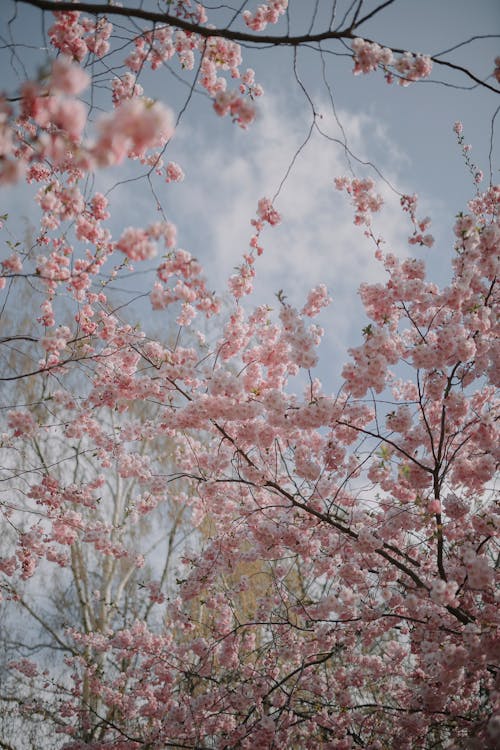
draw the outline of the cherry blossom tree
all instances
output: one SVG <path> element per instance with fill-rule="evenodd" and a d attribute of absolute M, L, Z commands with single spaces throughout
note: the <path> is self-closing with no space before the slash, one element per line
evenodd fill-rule
<path fill-rule="evenodd" d="M 332 175 L 332 186 L 346 195 L 362 240 L 385 271 L 385 283 L 360 283 L 367 323 L 341 370 L 342 387 L 334 394 L 316 377 L 323 329 L 315 320 L 332 301 L 321 279 L 297 307 L 281 291 L 273 305 L 251 305 L 266 230 L 282 221 L 275 199 L 261 197 L 254 215 L 249 245 L 224 287 L 211 292 L 202 265 L 177 243 L 176 226 L 163 209 L 157 185 L 182 181 L 183 167 L 169 159 L 169 144 L 179 122 L 165 103 L 147 97 L 144 72 L 174 66 L 192 76 L 185 108 L 196 90 L 205 92 L 216 115 L 251 128 L 263 86 L 243 63 L 245 46 L 263 45 L 348 55 L 353 74 L 384 75 L 388 84 L 417 85 L 434 74 L 458 76 L 492 96 L 499 93 L 499 58 L 490 60 L 487 77 L 445 54 L 421 54 L 371 40 L 370 26 L 395 0 L 370 7 L 361 0 L 341 10 L 334 1 L 327 26 L 315 32 L 316 2 L 305 33 L 269 33 L 268 27 L 287 28 L 294 2 L 269 0 L 254 8 L 213 8 L 181 0 L 148 5 L 12 0 L 12 20 L 28 6 L 47 22 L 48 60 L 45 68 L 0 99 L 0 182 L 10 187 L 25 185 L 39 209 L 39 224 L 23 239 L 15 216 L 1 216 L 7 251 L 1 260 L 2 328 L 2 534 L 0 566 L 7 658 L 1 698 L 8 718 L 0 745 L 23 748 L 23 727 L 43 720 L 45 746 L 79 750 L 187 748 L 495 748 L 500 736 L 498 665 L 498 508 L 494 492 L 498 458 L 498 276 L 500 187 L 488 184 L 471 159 L 459 121 L 454 129 L 472 179 L 472 199 L 451 222 L 455 250 L 444 284 L 429 278 L 422 252 L 434 246 L 430 218 L 421 216 L 416 195 L 401 194 L 401 219 L 408 227 L 408 250 L 396 255 L 384 241 L 384 201 L 376 181 L 364 174 Z M 93 181 L 112 168 L 141 172 L 158 210 L 158 220 L 113 231 L 113 199 Z M 152 309 L 177 325 L 171 339 L 130 321 L 114 290 L 118 280 L 153 262 L 157 274 L 148 292 Z M 31 311 L 24 317 L 19 303 L 29 291 Z M 15 62 L 21 57 L 13 39 L 7 46 Z"/>

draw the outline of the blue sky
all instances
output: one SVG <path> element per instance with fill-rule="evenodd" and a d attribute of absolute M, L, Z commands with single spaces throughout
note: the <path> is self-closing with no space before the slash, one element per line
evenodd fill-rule
<path fill-rule="evenodd" d="M 194 95 L 165 156 L 181 164 L 187 176 L 183 184 L 159 185 L 159 195 L 165 212 L 178 228 L 178 242 L 205 264 L 210 286 L 222 292 L 223 282 L 246 250 L 258 198 L 275 194 L 299 146 L 304 142 L 311 123 L 310 107 L 292 72 L 292 49 L 244 49 L 244 65 L 254 68 L 267 93 L 258 103 L 258 118 L 248 131 L 242 131 L 227 119 L 217 118 L 207 97 Z M 352 77 L 352 62 L 345 48 L 331 46 L 324 56 L 326 77 L 333 95 L 337 115 L 346 133 L 351 151 L 362 160 L 371 160 L 398 191 L 419 193 L 421 215 L 430 214 L 437 246 L 422 252 L 437 277 L 444 280 L 451 251 L 453 218 L 474 191 L 451 129 L 455 120 L 463 121 L 466 141 L 473 146 L 472 159 L 488 174 L 491 122 L 499 97 L 478 87 L 468 91 L 448 85 L 470 85 L 463 77 L 435 68 L 432 80 L 404 88 L 386 84 L 381 73 Z M 334 189 L 333 178 L 348 172 L 342 145 L 315 134 L 300 153 L 275 202 L 284 222 L 263 235 L 264 255 L 258 261 L 255 303 L 277 304 L 273 293 L 283 288 L 290 302 L 301 306 L 311 286 L 324 281 L 334 297 L 334 304 L 320 319 L 326 331 L 321 375 L 334 385 L 348 346 L 359 343 L 364 320 L 356 292 L 359 283 L 384 277 L 361 230 L 353 225 L 349 202 Z M 500 34 L 500 7 L 494 0 L 439 0 L 399 0 L 368 24 L 365 35 L 382 43 L 433 55 L 475 35 Z M 114 186 L 123 175 L 116 169 L 97 174 L 96 187 L 110 191 L 113 230 L 117 236 L 127 225 L 141 226 L 157 218 L 155 203 L 145 180 Z M 25 41 L 32 48 L 19 50 L 30 76 L 48 53 L 36 49 L 44 45 L 39 11 L 20 5 L 18 18 L 7 27 L 15 2 L 4 0 L 0 9 L 0 26 L 5 40 Z M 301 49 L 297 56 L 297 70 L 321 117 L 321 128 L 333 138 L 342 138 L 323 79 L 322 60 L 315 50 Z M 388 205 L 374 226 L 396 253 L 409 253 L 406 241 L 410 227 L 398 208 L 398 197 L 383 184 L 379 185 Z M 492 72 L 494 57 L 500 53 L 498 37 L 476 41 L 456 51 L 450 58 L 472 68 L 482 78 Z M 167 70 L 143 76 L 145 93 L 162 100 L 178 113 L 183 105 L 187 89 Z M 0 192 L 0 209 L 18 217 L 19 195 L 24 196 L 22 215 L 34 222 L 38 213 L 26 199 L 25 187 Z M 291 28 L 301 30 L 307 25 L 314 3 L 290 0 Z M 8 49 L 3 50 L 2 70 L 9 71 L 3 83 L 10 94 L 16 89 L 16 73 L 23 75 L 19 62 L 11 69 Z M 160 329 L 171 324 L 142 305 L 129 313 Z M 136 276 L 133 288 L 146 288 L 153 275 Z M 317 27 L 332 3 L 320 0 Z M 378 177 L 373 170 L 355 166 L 356 175 Z M 278 24 L 271 33 L 284 33 L 286 26 Z M 498 159 L 494 165 L 493 181 L 498 181 Z"/>

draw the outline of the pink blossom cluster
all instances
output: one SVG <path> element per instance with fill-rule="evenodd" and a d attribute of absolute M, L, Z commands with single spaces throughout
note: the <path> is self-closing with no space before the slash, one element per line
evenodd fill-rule
<path fill-rule="evenodd" d="M 147 230 L 129 227 L 125 229 L 117 243 L 116 247 L 128 257 L 131 261 L 142 261 L 150 259 L 155 256 L 157 251 L 154 243 L 150 240 L 150 236 Z"/>
<path fill-rule="evenodd" d="M 412 352 L 413 361 L 417 367 L 431 368 L 433 363 L 441 365 L 448 365 L 457 360 L 468 360 L 472 359 L 476 351 L 476 346 L 467 329 L 461 326 L 454 326 L 450 325 L 449 328 L 443 329 L 429 335 L 426 341 L 419 343 L 415 340 L 415 345 Z"/>
<path fill-rule="evenodd" d="M 46 299 L 40 304 L 41 313 L 41 317 L 37 318 L 37 322 L 41 323 L 46 327 L 50 327 L 55 325 L 55 317 L 52 303 L 50 299 Z"/>
<path fill-rule="evenodd" d="M 261 85 L 255 83 L 255 71 L 249 67 L 241 77 L 241 83 L 239 89 L 241 94 L 248 94 L 252 100 L 263 95 L 263 89 Z"/>
<path fill-rule="evenodd" d="M 17 253 L 12 253 L 8 258 L 0 262 L 1 269 L 0 282 L 0 288 L 4 288 L 6 281 L 6 277 L 21 273 L 23 266 L 22 260 Z"/>
<path fill-rule="evenodd" d="M 281 220 L 280 214 L 275 210 L 270 199 L 266 198 L 259 199 L 257 212 L 259 217 L 262 222 L 266 222 L 273 226 L 279 224 Z M 261 228 L 260 224 L 257 228 Z"/>
<path fill-rule="evenodd" d="M 456 595 L 458 586 L 456 581 L 446 581 L 438 578 L 432 585 L 430 596 L 434 601 L 441 602 L 451 605 L 457 604 Z"/>
<path fill-rule="evenodd" d="M 376 43 L 368 42 L 361 38 L 357 37 L 352 42 L 351 47 L 353 51 L 353 57 L 355 65 L 353 71 L 354 75 L 365 74 L 376 71 L 379 65 L 386 67 L 392 65 L 394 61 L 393 53 L 390 49 L 382 47 Z"/>
<path fill-rule="evenodd" d="M 203 56 L 200 67 L 200 85 L 210 93 L 214 97 L 218 94 L 226 91 L 227 87 L 227 82 L 224 77 L 218 75 L 219 71 L 216 61 L 208 56 Z M 240 73 L 234 70 L 235 76 L 236 79 Z M 245 89 L 241 92 L 241 93 L 245 93 Z"/>
<path fill-rule="evenodd" d="M 320 327 L 313 325 L 306 329 L 304 322 L 295 309 L 288 305 L 283 304 L 280 313 L 280 318 L 283 328 L 283 337 L 286 342 L 291 348 L 291 359 L 298 367 L 309 369 L 315 366 L 318 360 L 316 349 L 321 340 L 324 331 Z"/>
<path fill-rule="evenodd" d="M 177 55 L 182 69 L 193 70 L 195 63 L 195 52 L 201 55 L 199 83 L 214 98 L 214 109 L 219 116 L 230 114 L 234 122 L 244 128 L 252 122 L 255 116 L 254 106 L 247 100 L 263 95 L 262 87 L 254 82 L 254 72 L 250 69 L 243 75 L 240 93 L 227 91 L 227 79 L 219 75 L 219 71 L 229 71 L 232 78 L 240 78 L 239 67 L 242 61 L 240 45 L 220 36 L 206 38 L 179 30 L 175 30 L 169 25 L 155 27 L 154 32 L 147 32 L 136 37 L 134 41 L 134 50 L 127 58 L 125 62 L 132 72 L 137 73 L 141 70 L 145 63 L 149 62 L 153 70 Z M 129 77 L 122 77 L 121 82 L 114 84 L 116 93 L 114 95 L 116 101 L 122 101 L 123 97 L 130 98 L 135 85 L 134 80 Z M 197 9 L 204 14 L 204 10 L 200 4 Z"/>
<path fill-rule="evenodd" d="M 464 563 L 466 567 L 469 585 L 473 588 L 480 590 L 485 588 L 494 587 L 494 577 L 492 567 L 485 556 L 477 554 L 473 549 L 465 550 L 463 557 Z"/>
<path fill-rule="evenodd" d="M 354 397 L 359 398 L 363 397 L 369 388 L 373 389 L 377 394 L 384 390 L 389 372 L 389 365 L 396 364 L 400 357 L 402 348 L 399 340 L 381 327 L 371 326 L 365 336 L 364 345 L 348 350 L 353 360 L 344 366 L 342 374 L 346 381 L 347 386 Z"/>
<path fill-rule="evenodd" d="M 32 414 L 28 411 L 14 410 L 8 411 L 7 420 L 8 427 L 13 431 L 13 437 L 29 436 L 28 437 L 35 435 L 37 429 L 37 424 Z"/>
<path fill-rule="evenodd" d="M 38 669 L 37 665 L 33 662 L 29 660 L 24 658 L 16 661 L 12 661 L 7 664 L 9 669 L 14 669 L 24 675 L 30 677 L 35 677 L 38 673 Z"/>
<path fill-rule="evenodd" d="M 244 262 L 237 268 L 237 272 L 230 277 L 228 281 L 228 285 L 232 294 L 237 300 L 251 293 L 253 289 L 253 280 L 255 276 L 255 270 L 254 266 L 255 258 L 253 254 L 254 249 L 259 257 L 263 253 L 263 249 L 259 242 L 260 235 L 266 223 L 274 227 L 281 222 L 281 216 L 274 207 L 271 200 L 267 198 L 263 198 L 259 200 L 257 210 L 257 219 L 251 219 L 251 223 L 257 232 L 250 238 L 250 253 L 244 254 L 243 259 Z"/>
<path fill-rule="evenodd" d="M 467 167 L 473 178 L 475 184 L 478 185 L 482 182 L 484 176 L 482 170 L 475 165 L 471 159 L 470 154 L 472 147 L 468 144 L 465 143 L 465 139 L 463 133 L 463 125 L 460 121 L 454 122 L 453 130 L 456 134 L 458 143 L 462 151 L 462 156 Z"/>
<path fill-rule="evenodd" d="M 26 82 L 21 88 L 20 115 L 16 120 L 14 108 L 0 100 L 0 154 L 5 156 L 0 162 L 0 182 L 15 182 L 28 167 L 29 179 L 40 180 L 47 171 L 46 163 L 50 163 L 61 172 L 73 173 L 74 178 L 96 167 L 120 163 L 129 155 L 143 159 L 148 149 L 162 147 L 173 134 L 173 123 L 170 111 L 163 105 L 139 96 L 141 89 L 125 76 L 120 81 L 120 88 L 116 83 L 113 97 L 115 108 L 114 112 L 100 117 L 96 125 L 98 136 L 94 144 L 84 141 L 84 132 L 87 124 L 88 108 L 77 96 L 88 86 L 90 79 L 84 69 L 63 55 L 52 64 L 51 73 L 44 79 Z M 14 151 L 16 158 L 11 158 Z"/>
<path fill-rule="evenodd" d="M 114 77 L 111 84 L 112 88 L 112 96 L 113 104 L 117 106 L 124 101 L 132 99 L 136 97 L 141 97 L 144 92 L 143 87 L 137 83 L 137 79 L 132 73 L 128 71 L 120 77 Z"/>
<path fill-rule="evenodd" d="M 46 334 L 41 341 L 42 348 L 47 352 L 47 359 L 41 361 L 41 366 L 52 367 L 59 363 L 60 355 L 66 348 L 69 341 L 72 335 L 70 328 L 67 326 L 63 325 L 59 326 L 51 332 Z"/>
<path fill-rule="evenodd" d="M 261 31 L 265 29 L 268 24 L 276 24 L 281 16 L 285 14 L 288 7 L 288 0 L 265 0 L 265 3 L 261 4 L 254 13 L 247 11 L 243 11 L 243 18 L 247 26 L 254 31 Z"/>
<path fill-rule="evenodd" d="M 138 157 L 143 157 L 147 149 L 161 147 L 172 137 L 174 130 L 172 112 L 161 103 L 141 98 L 134 98 L 122 102 L 117 106 L 113 113 L 103 116 L 98 123 L 99 136 L 92 149 L 92 154 L 99 166 L 104 166 L 122 163 L 127 156 Z"/>
<path fill-rule="evenodd" d="M 36 195 L 36 199 L 43 213 L 42 227 L 48 229 L 57 229 L 62 222 L 81 216 L 85 207 L 85 201 L 78 186 L 62 184 L 59 180 L 54 179 L 39 189 Z"/>
<path fill-rule="evenodd" d="M 109 50 L 109 41 L 112 31 L 112 26 L 104 17 L 95 21 L 81 16 L 79 11 L 61 11 L 54 12 L 55 22 L 48 31 L 51 42 L 62 53 L 70 58 L 81 62 L 87 54 L 91 53 L 98 57 L 103 57 Z"/>
<path fill-rule="evenodd" d="M 233 78 L 239 78 L 239 67 L 242 62 L 241 47 L 236 43 L 218 36 L 209 38 L 206 42 L 203 59 L 203 63 L 209 63 L 214 66 L 214 71 L 220 69 L 225 70 L 229 70 Z M 211 93 L 209 88 L 206 89 Z"/>
<path fill-rule="evenodd" d="M 259 244 L 260 235 L 264 227 L 265 223 L 267 223 L 271 226 L 277 226 L 281 221 L 281 216 L 277 210 L 274 207 L 271 200 L 264 197 L 259 200 L 257 210 L 257 219 L 252 219 L 251 222 L 252 226 L 255 227 L 256 233 L 250 238 L 250 246 L 252 250 L 256 250 L 258 255 L 263 254 L 263 249 Z"/>
<path fill-rule="evenodd" d="M 488 216 L 494 220 L 487 226 L 494 229 L 497 224 L 498 215 L 500 212 L 500 185 L 496 185 L 492 185 L 484 192 L 477 195 L 468 202 L 468 209 L 474 214 L 480 218 L 480 224 L 488 224 Z"/>
<path fill-rule="evenodd" d="M 52 525 L 52 541 L 64 546 L 70 546 L 75 542 L 79 535 L 79 531 L 84 527 L 84 523 L 80 514 L 73 512 L 67 512 L 62 516 L 53 520 Z"/>
<path fill-rule="evenodd" d="M 394 67 L 399 75 L 399 84 L 403 86 L 407 86 L 411 83 L 429 77 L 432 71 L 432 62 L 429 56 L 419 54 L 415 55 L 409 52 L 406 52 L 394 61 Z"/>
<path fill-rule="evenodd" d="M 389 68 L 393 68 L 398 74 L 400 85 L 405 86 L 420 79 L 429 77 L 432 69 L 432 62 L 430 57 L 423 55 L 415 55 L 407 51 L 395 59 L 392 50 L 382 47 L 374 42 L 369 42 L 356 36 L 351 45 L 355 65 L 353 69 L 354 75 L 369 73 L 376 70 L 380 66 L 386 70 L 386 79 L 389 84 L 393 82 L 394 76 Z"/>
<path fill-rule="evenodd" d="M 109 202 L 107 198 L 101 193 L 98 192 L 93 195 L 90 202 L 91 210 L 91 214 L 96 221 L 102 221 L 110 218 L 110 212 L 107 210 Z"/>
<path fill-rule="evenodd" d="M 244 262 L 237 268 L 237 272 L 230 277 L 228 281 L 228 286 L 231 293 L 236 300 L 240 299 L 244 296 L 251 294 L 253 290 L 253 280 L 255 276 L 255 270 L 253 266 L 253 257 L 248 255 Z"/>
<path fill-rule="evenodd" d="M 371 214 L 379 211 L 383 203 L 382 197 L 374 191 L 375 184 L 371 178 L 367 178 L 362 180 L 355 178 L 351 180 L 345 176 L 341 178 L 335 178 L 335 185 L 338 190 L 345 190 L 351 196 L 352 202 L 355 207 L 356 211 L 354 218 L 354 223 L 358 225 L 364 224 L 369 227 L 371 224 Z"/>
<path fill-rule="evenodd" d="M 141 70 L 145 62 L 149 61 L 153 70 L 157 69 L 162 63 L 167 61 L 175 55 L 176 49 L 174 42 L 174 30 L 168 25 L 158 26 L 154 32 L 138 35 L 134 40 L 134 48 L 125 59 L 125 63 L 130 70 L 135 73 Z M 179 45 L 179 52 L 185 56 L 190 47 L 184 50 L 182 45 Z"/>
<path fill-rule="evenodd" d="M 158 280 L 154 285 L 151 294 L 151 302 L 154 310 L 164 309 L 169 305 L 178 301 L 182 302 L 182 311 L 178 321 L 178 325 L 190 325 L 197 311 L 202 312 L 208 317 L 219 311 L 219 302 L 216 296 L 207 290 L 201 266 L 188 252 L 182 249 L 178 249 L 169 253 L 166 260 L 158 266 L 157 273 Z"/>
<path fill-rule="evenodd" d="M 324 284 L 320 284 L 309 291 L 307 300 L 302 310 L 302 314 L 312 318 L 318 315 L 322 308 L 329 306 L 332 301 L 328 294 L 328 290 Z"/>
<path fill-rule="evenodd" d="M 77 260 L 70 270 L 69 256 L 72 251 L 71 247 L 65 246 L 61 251 L 55 250 L 48 255 L 40 255 L 37 259 L 36 271 L 46 288 L 50 300 L 61 284 L 66 284 L 67 287 L 80 302 L 92 283 L 92 276 L 98 274 L 107 258 L 108 252 L 104 251 L 96 258 L 89 250 L 87 259 L 82 258 Z M 51 318 L 51 309 L 42 302 L 44 311 L 42 319 L 46 325 Z"/>
<path fill-rule="evenodd" d="M 63 149 L 64 142 L 68 137 L 71 141 L 78 142 L 82 135 L 87 119 L 87 109 L 83 103 L 75 98 L 87 88 L 90 82 L 90 76 L 79 66 L 66 57 L 61 57 L 54 61 L 46 83 L 29 81 L 22 86 L 21 122 L 28 124 L 29 119 L 46 132 L 41 139 L 41 145 L 54 155 Z M 51 134 L 56 136 L 51 144 Z"/>
<path fill-rule="evenodd" d="M 495 67 L 493 73 L 493 75 L 498 83 L 500 83 L 500 56 L 499 56 L 495 58 Z"/>
<path fill-rule="evenodd" d="M 395 411 L 389 413 L 386 418 L 386 422 L 388 429 L 404 434 L 410 430 L 413 422 L 411 411 L 408 405 L 404 404 L 397 407 Z"/>
<path fill-rule="evenodd" d="M 413 235 L 408 238 L 409 245 L 413 245 L 417 244 L 423 246 L 432 247 L 434 243 L 434 238 L 430 233 L 426 233 L 426 231 L 430 225 L 431 221 L 429 217 L 426 217 L 422 219 L 417 219 L 416 215 L 417 203 L 417 195 L 402 195 L 400 201 L 403 211 L 409 214 L 412 223 L 414 227 Z"/>
<path fill-rule="evenodd" d="M 173 162 L 168 162 L 166 169 L 166 182 L 181 182 L 185 179 L 185 175 L 182 169 L 177 163 Z"/>
<path fill-rule="evenodd" d="M 169 5 L 169 10 L 175 17 L 183 19 L 190 22 L 195 25 L 201 25 L 207 23 L 207 16 L 205 7 L 200 3 L 193 3 L 192 0 L 170 0 Z"/>
<path fill-rule="evenodd" d="M 255 108 L 252 103 L 243 98 L 236 92 L 221 91 L 215 95 L 213 107 L 216 113 L 222 117 L 230 115 L 233 121 L 237 123 L 240 127 L 245 128 L 252 123 L 255 118 Z"/>
<path fill-rule="evenodd" d="M 64 56 L 60 56 L 53 62 L 50 78 L 50 90 L 56 92 L 71 95 L 77 95 L 83 92 L 90 84 L 90 76 L 80 66 L 74 65 L 70 59 Z"/>

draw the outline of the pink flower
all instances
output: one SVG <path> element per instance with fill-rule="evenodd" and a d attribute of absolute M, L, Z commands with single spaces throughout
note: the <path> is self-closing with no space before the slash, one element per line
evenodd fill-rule
<path fill-rule="evenodd" d="M 55 319 L 52 305 L 50 300 L 45 300 L 40 306 L 42 313 L 41 317 L 36 320 L 44 325 L 44 326 L 49 327 L 53 326 L 55 323 Z"/>
<path fill-rule="evenodd" d="M 352 180 L 346 177 L 334 178 L 335 185 L 338 190 L 345 190 L 351 196 L 352 202 L 356 209 L 354 220 L 355 225 L 371 225 L 371 214 L 379 211 L 383 204 L 383 200 L 380 194 L 375 193 L 374 189 L 375 184 L 371 178 L 367 178 L 362 180 L 356 178 Z"/>
<path fill-rule="evenodd" d="M 22 263 L 21 259 L 17 253 L 13 253 L 10 257 L 5 260 L 1 262 L 2 270 L 5 273 L 20 273 L 22 270 Z"/>
<path fill-rule="evenodd" d="M 406 52 L 399 59 L 395 61 L 394 66 L 401 76 L 399 80 L 400 85 L 407 86 L 411 82 L 417 81 L 421 79 L 429 76 L 432 70 L 432 61 L 428 56 L 420 55 L 416 55 Z"/>
<path fill-rule="evenodd" d="M 177 324 L 181 326 L 186 326 L 190 325 L 196 314 L 196 310 L 192 305 L 188 303 L 184 303 L 180 314 L 176 320 Z"/>
<path fill-rule="evenodd" d="M 215 96 L 213 108 L 219 116 L 223 116 L 230 114 L 234 121 L 244 129 L 255 119 L 255 109 L 253 105 L 241 97 L 235 92 L 231 92 L 221 91 Z"/>
<path fill-rule="evenodd" d="M 129 153 L 137 157 L 142 157 L 149 148 L 161 147 L 172 137 L 174 130 L 172 113 L 163 104 L 144 99 L 135 98 L 120 103 L 112 114 L 103 117 L 98 124 L 100 136 L 94 147 L 93 152 L 99 164 L 103 165 L 120 164 Z"/>
<path fill-rule="evenodd" d="M 380 47 L 378 44 L 367 42 L 361 38 L 355 38 L 352 43 L 353 57 L 355 65 L 353 70 L 354 76 L 361 73 L 366 74 L 376 70 L 379 65 L 387 66 L 393 64 L 393 55 L 390 49 Z"/>
<path fill-rule="evenodd" d="M 119 105 L 122 101 L 134 98 L 135 97 L 141 97 L 144 92 L 142 86 L 136 82 L 136 78 L 132 73 L 127 72 L 120 78 L 114 78 L 111 85 L 113 93 L 112 97 L 115 107 Z"/>
<path fill-rule="evenodd" d="M 34 435 L 37 429 L 37 424 L 33 416 L 28 412 L 17 410 L 8 411 L 7 420 L 8 427 L 13 431 L 13 437 L 19 437 L 23 436 L 30 437 Z"/>
<path fill-rule="evenodd" d="M 122 234 L 116 246 L 120 250 L 131 260 L 146 260 L 153 257 L 156 253 L 156 247 L 150 240 L 145 230 L 128 227 Z"/>
<path fill-rule="evenodd" d="M 68 100 L 52 98 L 52 105 L 50 108 L 50 115 L 51 123 L 56 126 L 73 141 L 79 141 L 87 120 L 87 108 L 82 102 L 75 100 Z"/>
<path fill-rule="evenodd" d="M 67 518 L 55 519 L 52 526 L 53 540 L 62 545 L 72 545 L 76 539 L 78 534 L 78 528 L 81 527 L 81 520 L 76 521 L 75 519 L 81 519 L 77 514 L 70 514 Z M 76 518 L 72 518 L 73 515 Z"/>
<path fill-rule="evenodd" d="M 495 58 L 495 68 L 493 72 L 493 74 L 497 82 L 500 83 L 500 56 L 499 56 Z"/>
<path fill-rule="evenodd" d="M 22 659 L 8 663 L 7 667 L 10 669 L 14 669 L 24 675 L 28 677 L 33 677 L 37 676 L 39 672 L 37 665 L 33 662 L 23 657 Z"/>
<path fill-rule="evenodd" d="M 265 4 L 260 5 L 254 14 L 249 11 L 244 11 L 243 18 L 247 26 L 254 31 L 261 31 L 265 29 L 268 24 L 276 24 L 281 16 L 286 12 L 288 5 L 288 0 L 266 0 Z"/>
<path fill-rule="evenodd" d="M 183 170 L 179 165 L 174 162 L 169 162 L 166 169 L 166 173 L 167 177 L 166 182 L 182 182 L 185 176 Z"/>
<path fill-rule="evenodd" d="M 53 62 L 50 78 L 50 90 L 69 95 L 78 95 L 90 85 L 90 76 L 78 65 L 72 63 L 70 59 L 64 56 L 61 56 Z"/>
<path fill-rule="evenodd" d="M 281 222 L 281 217 L 279 213 L 275 210 L 270 199 L 266 198 L 259 199 L 257 212 L 262 221 L 268 222 L 271 226 L 275 226 Z"/>
<path fill-rule="evenodd" d="M 58 355 L 60 351 L 64 350 L 71 336 L 71 330 L 66 326 L 61 325 L 54 331 L 44 337 L 41 341 L 42 347 L 50 354 Z"/>
<path fill-rule="evenodd" d="M 407 51 L 396 59 L 389 48 L 383 48 L 376 43 L 366 41 L 360 38 L 355 38 L 351 45 L 353 51 L 354 67 L 353 72 L 355 76 L 361 73 L 366 74 L 376 70 L 380 66 L 384 67 L 393 66 L 400 75 L 399 84 L 405 86 L 410 83 L 429 76 L 432 69 L 432 62 L 429 56 L 421 55 L 415 55 Z M 394 77 L 390 71 L 386 71 L 386 81 L 392 84 Z"/>
<path fill-rule="evenodd" d="M 331 301 L 326 287 L 324 284 L 320 284 L 309 291 L 307 301 L 302 311 L 302 314 L 311 317 L 317 316 L 321 309 L 329 305 Z"/>
<path fill-rule="evenodd" d="M 91 207 L 92 213 L 94 218 L 98 220 L 104 220 L 109 218 L 111 214 L 107 210 L 108 200 L 105 196 L 100 193 L 95 193 L 91 201 Z"/>

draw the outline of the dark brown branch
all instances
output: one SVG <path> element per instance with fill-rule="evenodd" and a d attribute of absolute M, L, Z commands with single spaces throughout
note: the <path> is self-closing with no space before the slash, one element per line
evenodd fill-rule
<path fill-rule="evenodd" d="M 375 432 L 353 425 L 352 423 L 341 420 L 337 420 L 337 424 L 344 426 L 381 441 L 391 446 L 399 453 L 404 456 L 422 470 L 431 474 L 433 473 L 432 467 L 426 466 L 396 443 L 387 437 Z"/>
<path fill-rule="evenodd" d="M 485 81 L 475 76 L 471 71 L 464 67 L 451 62 L 438 59 L 431 57 L 432 62 L 458 71 L 462 73 L 468 77 L 476 83 L 476 84 L 484 87 L 495 93 L 500 93 L 500 89 L 497 88 L 489 84 Z"/>
<path fill-rule="evenodd" d="M 396 0 L 387 0 L 383 3 L 364 16 L 358 21 L 355 15 L 353 25 L 353 29 L 354 29 L 361 25 L 374 16 L 386 7 L 392 4 Z"/>
<path fill-rule="evenodd" d="M 0 344 L 9 343 L 13 341 L 28 341 L 36 343 L 40 340 L 31 336 L 19 335 L 12 335 L 8 336 L 0 337 Z"/>
<path fill-rule="evenodd" d="M 345 30 L 333 31 L 329 30 L 321 33 L 291 36 L 275 35 L 260 35 L 224 28 L 211 28 L 192 23 L 167 13 L 161 13 L 144 10 L 140 8 L 123 7 L 98 3 L 78 2 L 74 3 L 70 1 L 56 2 L 52 0 L 15 0 L 40 9 L 54 12 L 63 11 L 79 11 L 88 13 L 92 15 L 101 15 L 106 16 L 115 15 L 169 25 L 182 30 L 208 38 L 213 37 L 222 37 L 229 40 L 257 44 L 261 44 L 295 46 L 316 43 L 331 39 L 354 38 L 349 27 Z"/>

